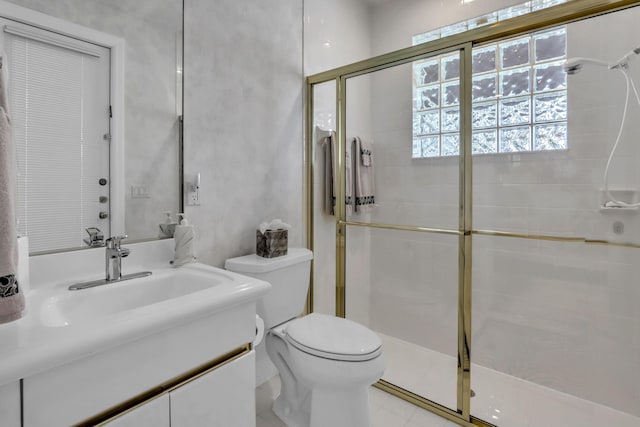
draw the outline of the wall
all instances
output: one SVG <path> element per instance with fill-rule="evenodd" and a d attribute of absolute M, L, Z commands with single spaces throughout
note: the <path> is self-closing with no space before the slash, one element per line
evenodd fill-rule
<path fill-rule="evenodd" d="M 185 180 L 189 182 L 196 173 L 201 172 L 200 206 L 185 206 L 186 214 L 197 228 L 199 261 L 221 267 L 227 258 L 255 252 L 255 230 L 262 221 L 278 218 L 293 225 L 289 235 L 289 246 L 305 245 L 302 214 L 303 156 L 302 99 L 303 87 L 302 52 L 302 1 L 284 1 L 278 2 L 185 0 L 185 7 L 185 149 Z"/>
<path fill-rule="evenodd" d="M 370 11 L 369 6 L 359 0 L 307 0 L 303 3 L 305 8 L 304 43 L 304 67 L 306 76 L 325 71 L 363 59 L 371 56 Z M 314 151 L 311 156 L 315 166 L 314 173 L 314 212 L 315 216 L 314 233 L 314 312 L 336 314 L 335 296 L 335 267 L 336 251 L 335 234 L 336 230 L 335 217 L 323 212 L 321 195 L 323 190 L 323 164 L 321 147 L 318 142 L 327 133 L 321 132 L 315 134 L 313 143 Z M 349 253 L 351 271 L 347 273 L 349 282 L 356 285 L 350 287 L 351 296 L 356 300 L 368 300 L 368 246 L 366 235 L 351 236 L 351 249 Z M 322 130 L 335 130 L 336 108 L 336 86 L 334 81 L 314 86 L 314 128 L 318 126 Z M 351 136 L 363 129 L 368 132 L 370 125 L 370 111 L 365 102 L 363 107 L 353 111 L 350 117 L 359 125 L 348 130 L 347 135 Z M 368 318 L 369 305 L 358 304 L 350 309 L 350 317 L 366 322 Z M 370 95 L 370 83 L 366 82 L 355 87 L 350 86 L 349 91 L 360 99 Z"/>
<path fill-rule="evenodd" d="M 523 3 L 521 0 L 492 0 L 474 1 L 466 3 L 459 1 L 425 0 L 404 0 L 400 1 L 382 1 L 372 9 L 372 39 L 373 53 L 376 55 L 411 46 L 413 36 L 448 25 L 477 17 L 498 10 Z"/>
<path fill-rule="evenodd" d="M 287 1 L 279 3 L 185 0 L 185 114 L 185 179 L 189 180 L 199 171 L 202 177 L 201 206 L 184 208 L 199 233 L 198 249 L 200 261 L 222 267 L 226 258 L 255 251 L 255 229 L 260 222 L 279 217 L 293 226 L 289 238 L 290 247 L 305 244 L 302 215 L 303 152 L 302 111 L 303 78 L 302 63 L 302 1 Z M 132 238 L 157 237 L 157 224 L 163 221 L 163 211 L 177 209 L 177 128 L 175 99 L 166 95 L 176 93 L 176 69 L 166 65 L 174 63 L 179 40 L 174 32 L 166 30 L 180 24 L 180 2 L 168 2 L 179 6 L 166 15 L 154 2 L 138 2 L 134 5 L 119 1 L 106 7 L 99 2 L 47 2 L 40 0 L 13 0 L 18 4 L 120 36 L 127 40 L 127 72 L 141 78 L 127 78 L 127 172 L 126 185 L 146 185 L 152 194 L 150 199 L 127 199 L 127 231 Z M 160 122 L 150 122 L 142 115 L 148 111 L 160 112 Z M 147 39 L 153 40 L 158 49 L 142 48 Z M 157 58 L 169 74 L 160 74 L 161 67 L 154 65 Z M 161 21 L 162 16 L 171 17 L 175 22 Z M 141 22 L 153 24 L 147 28 Z"/>
<path fill-rule="evenodd" d="M 305 76 L 312 75 L 371 57 L 370 8 L 366 1 L 358 0 L 304 0 L 304 66 Z"/>
<path fill-rule="evenodd" d="M 636 366 L 640 356 L 639 314 L 635 307 L 640 300 L 634 263 L 638 249 L 520 239 L 474 236 L 473 257 L 473 362 L 636 415 L 640 415 L 640 375 Z M 603 171 L 619 125 L 625 90 L 624 78 L 618 73 L 592 67 L 569 79 L 569 150 L 558 152 L 474 156 L 474 228 L 557 236 L 574 236 L 636 243 L 640 242 L 640 222 L 635 212 L 600 211 Z M 370 274 L 371 278 L 370 323 L 374 329 L 454 356 L 456 347 L 457 273 L 456 239 L 375 232 L 371 237 Z M 411 160 L 411 71 L 408 65 L 376 74 L 372 83 L 372 136 L 376 145 L 377 189 L 380 206 L 374 211 L 373 221 L 451 228 L 457 228 L 458 159 Z M 570 25 L 567 56 L 588 56 L 613 61 L 638 45 L 633 39 L 640 12 L 636 9 Z M 444 2 L 433 2 L 430 16 L 421 9 L 406 9 L 384 4 L 373 12 L 374 52 L 379 53 L 408 45 L 413 31 L 420 32 L 470 18 L 464 6 L 452 6 L 445 16 L 440 6 Z M 640 108 L 631 104 L 628 125 L 613 164 L 611 187 L 639 189 L 640 181 L 636 164 L 640 148 L 634 141 L 640 127 L 637 119 Z M 632 58 L 631 68 L 637 82 L 640 77 L 640 58 Z M 418 31 L 415 17 L 428 16 L 429 26 Z M 613 225 L 617 220 L 625 226 L 623 234 L 614 234 Z M 501 394 L 501 390 L 475 390 L 479 392 Z M 606 35 L 597 28 L 610 28 Z"/>

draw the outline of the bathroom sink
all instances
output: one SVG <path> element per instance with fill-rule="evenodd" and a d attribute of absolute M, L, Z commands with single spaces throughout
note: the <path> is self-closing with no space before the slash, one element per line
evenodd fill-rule
<path fill-rule="evenodd" d="M 203 270 L 184 268 L 168 268 L 154 271 L 150 276 L 118 282 L 111 283 L 97 287 L 70 291 L 65 289 L 45 298 L 39 305 L 40 316 L 43 324 L 50 327 L 59 327 L 99 320 L 103 320 L 108 317 L 143 309 L 160 304 L 183 304 L 185 299 L 214 297 L 210 291 L 214 288 L 234 282 L 234 278 L 220 271 Z"/>
<path fill-rule="evenodd" d="M 221 357 L 239 349 L 247 350 L 256 336 L 256 303 L 272 288 L 267 282 L 196 262 L 174 268 L 169 262 L 174 258 L 174 240 L 166 239 L 127 245 L 131 252 L 121 266 L 123 276 L 151 270 L 152 276 L 134 278 L 78 290 L 68 290 L 71 285 L 90 282 L 105 277 L 105 248 L 97 248 L 29 257 L 28 275 L 24 276 L 26 307 L 24 318 L 0 326 L 0 386 L 25 380 L 24 395 L 37 407 L 24 410 L 28 417 L 38 416 L 42 421 L 41 425 L 72 425 L 118 405 L 125 400 L 182 377 L 196 367 L 209 366 Z M 66 417 L 64 422 L 48 422 L 55 417 Z"/>

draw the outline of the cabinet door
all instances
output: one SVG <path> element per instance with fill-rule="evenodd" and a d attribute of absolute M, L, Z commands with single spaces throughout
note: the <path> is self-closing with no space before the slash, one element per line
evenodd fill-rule
<path fill-rule="evenodd" d="M 252 351 L 246 355 L 213 371 L 202 377 L 189 383 L 170 393 L 171 409 L 171 427 L 255 427 L 255 355 Z"/>
<path fill-rule="evenodd" d="M 108 427 L 170 427 L 170 411 L 169 394 L 164 394 L 157 398 L 105 424 Z"/>
<path fill-rule="evenodd" d="M 17 381 L 0 386 L 0 425 L 8 427 L 21 427 L 21 417 L 20 410 L 21 412 L 20 391 L 19 383 Z"/>

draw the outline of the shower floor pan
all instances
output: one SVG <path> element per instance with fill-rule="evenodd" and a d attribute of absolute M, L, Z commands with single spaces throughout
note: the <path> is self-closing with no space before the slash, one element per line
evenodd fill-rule
<path fill-rule="evenodd" d="M 502 427 L 597 427 L 601 426 L 634 427 L 640 426 L 640 418 L 614 409 L 493 370 L 472 364 L 472 389 L 476 392 L 471 401 L 471 415 Z M 433 401 L 451 408 L 456 407 L 456 384 L 457 362 L 456 358 L 392 337 L 377 333 L 382 338 L 386 367 L 383 379 Z"/>

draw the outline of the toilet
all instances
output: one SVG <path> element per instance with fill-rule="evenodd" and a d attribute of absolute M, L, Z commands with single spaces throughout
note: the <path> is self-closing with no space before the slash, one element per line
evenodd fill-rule
<path fill-rule="evenodd" d="M 262 258 L 255 254 L 226 260 L 225 269 L 261 279 L 272 284 L 272 291 L 257 302 L 257 314 L 263 319 L 266 333 L 264 342 L 266 354 L 281 376 L 281 392 L 273 406 L 274 413 L 289 427 L 369 427 L 368 387 L 381 378 L 384 368 L 381 339 L 365 326 L 347 319 L 316 313 L 297 318 L 304 309 L 309 283 L 312 252 L 303 248 L 289 248 L 287 255 L 275 258 Z M 264 360 L 265 352 L 256 347 L 257 385 L 269 378 L 268 369 L 269 361 Z"/>

